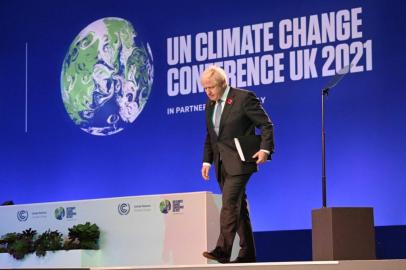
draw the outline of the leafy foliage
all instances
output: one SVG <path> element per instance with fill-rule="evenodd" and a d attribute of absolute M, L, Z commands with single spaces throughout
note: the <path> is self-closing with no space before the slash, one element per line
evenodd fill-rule
<path fill-rule="evenodd" d="M 99 249 L 99 245 L 100 231 L 98 225 L 87 222 L 84 224 L 79 224 L 68 229 L 69 231 L 68 239 L 64 242 L 62 232 L 48 230 L 38 236 L 36 231 L 31 229 L 31 228 L 20 233 L 10 233 L 3 235 L 0 239 L 0 253 L 8 253 L 18 260 L 23 259 L 28 254 L 35 252 L 37 256 L 45 256 L 47 251 L 54 251 L 64 249 L 68 250 L 73 249 Z"/>
<path fill-rule="evenodd" d="M 16 259 L 22 259 L 24 258 L 26 254 L 32 253 L 35 251 L 34 244 L 34 238 L 37 234 L 38 233 L 34 230 L 30 229 L 26 230 L 21 233 L 15 234 L 15 238 L 14 241 L 8 243 L 7 245 L 7 249 L 8 253 L 14 257 Z"/>
<path fill-rule="evenodd" d="M 98 243 L 100 236 L 100 232 L 99 227 L 95 224 L 90 224 L 88 221 L 84 224 L 75 225 L 71 228 L 69 228 L 69 232 L 68 236 L 69 240 L 65 244 L 65 249 L 99 249 L 99 245 Z"/>
<path fill-rule="evenodd" d="M 40 257 L 46 255 L 46 251 L 52 251 L 61 250 L 63 246 L 63 241 L 62 234 L 57 231 L 58 230 L 54 231 L 47 230 L 37 238 L 37 239 L 34 243 L 35 248 L 36 252 L 36 255 Z"/>
<path fill-rule="evenodd" d="M 16 241 L 17 237 L 17 233 L 9 233 L 5 235 L 0 239 L 0 253 L 8 253 L 8 246 L 9 246 L 14 242 Z"/>

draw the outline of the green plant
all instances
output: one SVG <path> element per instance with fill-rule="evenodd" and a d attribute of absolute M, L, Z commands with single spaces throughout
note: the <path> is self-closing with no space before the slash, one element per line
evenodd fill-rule
<path fill-rule="evenodd" d="M 8 246 L 10 246 L 17 238 L 17 233 L 9 233 L 1 237 L 0 242 L 0 253 L 8 253 Z"/>
<path fill-rule="evenodd" d="M 49 229 L 37 237 L 37 231 L 31 229 L 31 228 L 20 233 L 8 233 L 0 238 L 0 253 L 8 253 L 18 260 L 23 259 L 27 254 L 35 252 L 37 256 L 45 256 L 47 251 L 54 251 L 64 249 L 68 250 L 73 249 L 99 249 L 99 245 L 100 231 L 98 225 L 87 222 L 84 224 L 79 224 L 68 229 L 69 231 L 68 239 L 63 245 L 63 235 L 57 231 L 52 231 Z"/>
<path fill-rule="evenodd" d="M 64 249 L 99 249 L 99 244 L 98 244 L 100 236 L 100 232 L 99 227 L 95 224 L 90 224 L 90 222 L 86 222 L 85 224 L 80 224 L 76 225 L 71 228 L 69 228 L 68 241 L 65 242 Z"/>
<path fill-rule="evenodd" d="M 26 254 L 32 253 L 35 251 L 34 246 L 34 239 L 37 233 L 36 231 L 31 229 L 26 230 L 21 233 L 15 234 L 16 235 L 11 234 L 7 247 L 8 253 L 18 260 L 24 258 Z M 14 241 L 9 241 L 12 240 Z"/>
<path fill-rule="evenodd" d="M 57 231 L 52 231 L 48 230 L 43 233 L 37 238 L 34 243 L 36 255 L 40 257 L 46 255 L 46 251 L 52 251 L 61 250 L 63 246 L 63 241 L 62 234 Z"/>

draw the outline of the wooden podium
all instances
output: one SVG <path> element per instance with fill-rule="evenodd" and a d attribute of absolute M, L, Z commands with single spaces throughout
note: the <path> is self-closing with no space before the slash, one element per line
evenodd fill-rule
<path fill-rule="evenodd" d="M 328 208 L 324 208 L 312 210 L 312 246 L 313 260 L 319 261 L 322 260 L 371 260 L 376 259 L 375 250 L 375 237 L 373 213 L 373 208 L 367 207 L 338 207 Z"/>

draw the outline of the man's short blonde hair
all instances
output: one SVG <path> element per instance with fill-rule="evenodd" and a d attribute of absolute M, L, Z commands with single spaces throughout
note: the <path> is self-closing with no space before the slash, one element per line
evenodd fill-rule
<path fill-rule="evenodd" d="M 227 86 L 227 80 L 228 82 L 227 76 L 225 72 L 222 68 L 213 65 L 213 66 L 208 67 L 202 74 L 201 78 L 212 78 L 218 86 L 225 87 Z"/>

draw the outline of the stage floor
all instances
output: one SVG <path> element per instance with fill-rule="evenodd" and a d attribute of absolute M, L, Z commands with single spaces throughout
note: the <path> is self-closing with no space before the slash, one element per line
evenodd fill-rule
<path fill-rule="evenodd" d="M 141 269 L 150 270 L 168 270 L 172 269 L 193 270 L 218 270 L 222 269 L 227 270 L 406 270 L 406 259 L 400 259 L 398 260 L 364 260 L 342 261 L 292 262 L 253 263 L 245 264 L 215 264 L 193 265 L 149 266 L 139 266 L 117 267 L 103 267 L 81 268 L 45 268 L 38 266 L 38 268 L 12 268 L 15 269 L 27 269 L 25 270 L 33 269 L 38 270 L 42 269 L 75 270 L 143 270 Z M 10 268 L 4 268 L 0 266 L 0 269 L 12 269 Z"/>
<path fill-rule="evenodd" d="M 339 261 L 295 262 L 283 262 L 261 263 L 237 264 L 219 264 L 197 265 L 158 266 L 123 267 L 111 268 L 89 268 L 96 270 L 142 270 L 140 269 L 157 270 L 179 269 L 186 270 L 217 270 L 221 269 L 228 270 L 299 270 L 406 270 L 406 259 L 400 260 L 369 260 Z"/>

